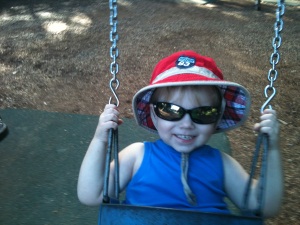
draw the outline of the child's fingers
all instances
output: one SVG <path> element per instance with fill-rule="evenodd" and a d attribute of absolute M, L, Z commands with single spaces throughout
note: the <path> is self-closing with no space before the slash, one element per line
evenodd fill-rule
<path fill-rule="evenodd" d="M 112 104 L 106 104 L 104 110 L 109 109 L 111 109 L 112 108 L 117 110 L 118 109 L 116 105 Z"/>
<path fill-rule="evenodd" d="M 261 118 L 268 117 L 268 116 L 275 117 L 276 119 L 277 115 L 277 112 L 275 110 L 271 109 L 268 109 L 264 110 L 261 116 Z"/>
<path fill-rule="evenodd" d="M 109 121 L 113 121 L 118 124 L 119 116 L 120 114 L 116 106 L 112 104 L 107 104 L 104 109 L 104 111 L 100 116 L 100 123 L 104 123 Z"/>
<path fill-rule="evenodd" d="M 106 116 L 103 116 L 101 119 L 99 125 L 102 129 L 107 130 L 111 128 L 116 129 L 118 126 L 119 121 L 118 117 L 112 114 Z"/>
<path fill-rule="evenodd" d="M 276 111 L 271 109 L 265 109 L 260 118 L 261 120 L 261 122 L 254 125 L 254 130 L 260 132 L 265 133 L 271 136 L 277 135 L 278 134 L 279 126 L 277 119 Z"/>
<path fill-rule="evenodd" d="M 119 116 L 119 112 L 117 106 L 116 106 L 112 104 L 107 104 L 104 109 L 104 110 L 102 114 L 114 114 L 118 116 Z"/>
<path fill-rule="evenodd" d="M 260 123 L 255 123 L 254 126 L 254 131 L 255 131 L 259 132 L 260 130 Z"/>
<path fill-rule="evenodd" d="M 118 125 L 119 125 L 123 124 L 123 120 L 121 119 L 118 120 Z"/>
<path fill-rule="evenodd" d="M 103 114 L 102 112 L 99 118 L 99 122 L 96 131 L 96 135 L 99 139 L 104 140 L 108 139 L 107 138 L 108 132 L 110 129 L 117 129 L 118 126 L 124 122 L 120 119 L 119 118 L 120 113 L 119 112 L 117 106 L 116 106 L 112 104 L 107 104 L 104 109 Z"/>

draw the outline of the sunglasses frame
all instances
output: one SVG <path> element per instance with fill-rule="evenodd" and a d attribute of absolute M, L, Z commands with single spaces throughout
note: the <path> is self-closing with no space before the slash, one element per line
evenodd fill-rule
<path fill-rule="evenodd" d="M 186 109 L 179 105 L 167 102 L 154 102 L 156 103 L 152 103 L 154 110 L 155 114 L 160 118 L 167 121 L 180 121 L 187 113 L 189 114 L 192 121 L 197 124 L 211 124 L 215 123 L 219 120 L 221 107 L 209 106 L 204 106 L 196 107 L 192 109 Z M 183 114 L 177 118 L 169 118 L 161 114 L 159 108 L 158 104 L 165 104 L 169 106 L 170 109 L 173 106 L 179 107 L 179 108 L 178 112 L 183 110 Z M 210 111 L 216 110 L 216 112 L 214 115 L 208 116 L 203 115 L 199 118 L 194 118 L 194 116 L 193 111 L 198 110 L 200 109 L 210 109 Z M 203 118 L 212 118 L 208 121 L 203 121 Z M 202 117 L 202 121 L 201 119 Z"/>

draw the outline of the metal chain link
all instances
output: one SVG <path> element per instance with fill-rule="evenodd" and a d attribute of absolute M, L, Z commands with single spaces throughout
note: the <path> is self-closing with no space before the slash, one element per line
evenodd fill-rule
<path fill-rule="evenodd" d="M 111 27 L 110 36 L 109 36 L 111 43 L 110 52 L 110 56 L 112 60 L 110 67 L 110 71 L 112 75 L 112 79 L 110 80 L 109 85 L 115 99 L 115 102 L 112 102 L 112 96 L 109 100 L 109 104 L 114 104 L 119 107 L 119 100 L 116 91 L 119 86 L 119 80 L 117 79 L 118 67 L 117 59 L 119 55 L 119 52 L 117 46 L 118 37 L 117 30 L 117 0 L 109 0 L 110 18 L 109 22 Z M 110 169 L 111 156 L 113 151 L 114 155 L 115 165 L 114 175 L 115 187 L 115 198 L 118 199 L 119 197 L 119 171 L 118 154 L 119 150 L 118 137 L 118 129 L 114 129 L 110 128 L 108 136 L 108 142 L 106 156 L 105 171 L 104 176 L 103 199 L 103 203 L 110 203 L 110 198 L 108 194 L 108 189 Z"/>
<path fill-rule="evenodd" d="M 272 41 L 273 52 L 270 57 L 270 63 L 272 67 L 269 71 L 268 74 L 268 79 L 270 83 L 265 87 L 264 92 L 266 98 L 267 98 L 266 102 L 262 105 L 261 109 L 261 113 L 268 105 L 270 109 L 273 107 L 269 104 L 274 97 L 276 93 L 276 89 L 273 85 L 276 80 L 278 75 L 278 70 L 277 72 L 276 66 L 279 62 L 280 58 L 280 55 L 278 50 L 281 45 L 282 41 L 280 34 L 283 29 L 283 22 L 282 18 L 285 12 L 285 7 L 284 0 L 278 0 L 276 12 L 276 21 L 274 25 L 274 31 L 275 35 Z M 271 95 L 268 94 L 271 93 Z"/>
<path fill-rule="evenodd" d="M 119 55 L 119 51 L 117 45 L 118 40 L 117 25 L 118 24 L 117 17 L 118 12 L 117 7 L 117 0 L 109 0 L 109 4 L 110 14 L 109 22 L 111 27 L 110 34 L 110 40 L 111 44 L 110 51 L 110 56 L 112 60 L 111 64 L 110 65 L 110 71 L 112 75 L 112 78 L 109 83 L 109 86 L 112 92 L 115 99 L 114 105 L 115 103 L 118 107 L 119 105 L 119 100 L 116 91 L 118 89 L 119 85 L 120 84 L 118 78 L 117 80 L 117 75 L 119 68 L 117 61 L 117 59 Z M 112 103 L 112 97 L 111 96 L 108 103 Z"/>

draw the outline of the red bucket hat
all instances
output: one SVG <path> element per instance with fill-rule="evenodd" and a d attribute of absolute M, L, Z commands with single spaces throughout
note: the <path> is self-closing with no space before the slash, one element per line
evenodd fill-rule
<path fill-rule="evenodd" d="M 217 126 L 215 133 L 232 129 L 237 127 L 243 124 L 247 118 L 250 107 L 250 95 L 246 88 L 234 82 L 225 81 L 221 71 L 217 66 L 213 59 L 205 56 L 202 56 L 195 52 L 190 50 L 177 52 L 159 61 L 154 70 L 149 85 L 143 88 L 136 93 L 133 98 L 133 110 L 137 123 L 148 130 L 157 132 L 150 115 L 150 102 L 152 94 L 156 88 L 175 86 L 199 85 L 206 86 L 216 86 L 220 89 L 224 99 L 225 104 L 224 113 Z"/>

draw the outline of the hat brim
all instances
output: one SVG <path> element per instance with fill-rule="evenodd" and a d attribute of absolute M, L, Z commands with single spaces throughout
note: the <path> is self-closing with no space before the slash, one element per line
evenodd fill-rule
<path fill-rule="evenodd" d="M 137 124 L 146 129 L 152 132 L 157 133 L 157 131 L 154 125 L 150 115 L 150 100 L 154 90 L 158 88 L 176 86 L 215 86 L 219 87 L 223 95 L 225 101 L 225 105 L 224 112 L 218 124 L 214 133 L 222 132 L 231 130 L 240 126 L 245 122 L 248 116 L 251 102 L 251 98 L 249 93 L 247 89 L 241 85 L 236 83 L 222 80 L 208 79 L 206 80 L 202 80 L 184 81 L 180 80 L 177 82 L 173 80 L 172 82 L 166 82 L 166 80 L 162 83 L 158 83 L 147 86 L 141 89 L 134 95 L 132 103 L 134 115 Z"/>

